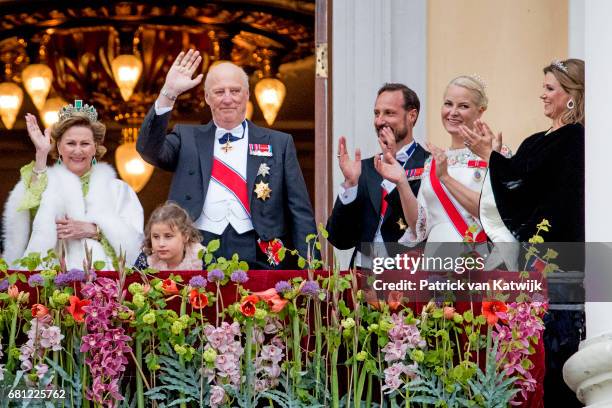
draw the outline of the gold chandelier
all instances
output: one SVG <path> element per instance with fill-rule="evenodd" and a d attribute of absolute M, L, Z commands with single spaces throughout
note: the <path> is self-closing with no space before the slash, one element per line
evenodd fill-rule
<path fill-rule="evenodd" d="M 142 159 L 140 155 L 136 150 L 136 142 L 139 129 L 135 127 L 127 127 L 122 130 L 123 143 L 115 150 L 115 162 L 120 176 L 125 182 L 129 184 L 136 193 L 140 192 L 148 182 L 152 175 L 154 168 Z"/>

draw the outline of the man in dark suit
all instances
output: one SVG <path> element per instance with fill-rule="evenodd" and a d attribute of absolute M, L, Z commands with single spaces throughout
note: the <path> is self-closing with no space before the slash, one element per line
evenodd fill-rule
<path fill-rule="evenodd" d="M 155 166 L 174 173 L 169 198 L 185 208 L 203 234 L 205 244 L 213 239 L 220 239 L 221 247 L 214 255 L 229 257 L 235 252 L 254 269 L 282 268 L 283 264 L 274 259 L 280 240 L 287 248 L 296 248 L 302 257 L 307 257 L 306 235 L 316 232 L 312 209 L 292 138 L 287 134 L 260 127 L 245 119 L 249 91 L 248 76 L 240 67 L 228 62 L 217 64 L 209 69 L 204 85 L 206 102 L 211 107 L 212 121 L 205 125 L 177 125 L 170 133 L 166 133 L 172 107 L 178 95 L 202 83 L 203 74 L 192 78 L 202 59 L 198 51 L 190 50 L 186 53 L 181 52 L 169 71 L 158 99 L 145 118 L 137 143 L 137 149 L 144 159 Z"/>
<path fill-rule="evenodd" d="M 351 265 L 355 264 L 355 257 L 362 243 L 379 242 L 397 242 L 405 232 L 407 224 L 404 218 L 398 192 L 394 184 L 385 179 L 375 170 L 373 157 L 362 160 L 360 150 L 355 150 L 355 160 L 351 159 L 347 151 L 345 137 L 339 137 L 338 156 L 340 168 L 345 179 L 341 186 L 339 195 L 327 224 L 330 242 L 338 249 L 348 249 L 356 247 L 351 260 Z M 379 90 L 374 109 L 374 125 L 383 153 L 391 152 L 405 168 L 410 181 L 411 188 L 416 196 L 420 185 L 418 178 L 429 153 L 413 140 L 413 128 L 418 117 L 420 106 L 416 93 L 401 83 L 387 83 Z"/>

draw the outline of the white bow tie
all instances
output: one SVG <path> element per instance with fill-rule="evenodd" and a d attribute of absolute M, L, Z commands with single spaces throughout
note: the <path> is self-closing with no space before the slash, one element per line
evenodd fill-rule
<path fill-rule="evenodd" d="M 231 133 L 233 136 L 241 138 L 242 137 L 244 133 L 244 129 L 242 123 L 230 130 L 225 129 L 220 127 L 217 127 L 215 133 L 216 138 L 220 138 L 221 137 L 227 133 Z"/>

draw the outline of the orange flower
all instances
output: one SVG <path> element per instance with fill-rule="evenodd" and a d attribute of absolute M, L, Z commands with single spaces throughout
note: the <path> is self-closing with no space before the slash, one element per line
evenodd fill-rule
<path fill-rule="evenodd" d="M 455 309 L 454 307 L 446 306 L 443 309 L 443 311 L 444 319 L 449 320 L 453 319 L 455 311 Z"/>
<path fill-rule="evenodd" d="M 19 295 L 19 290 L 16 285 L 11 285 L 8 289 L 8 293 L 9 297 L 13 299 L 17 299 Z"/>
<path fill-rule="evenodd" d="M 275 288 L 271 288 L 265 291 L 252 293 L 254 294 L 253 295 L 258 297 L 263 300 L 267 302 L 268 301 L 275 296 L 279 296 Z"/>
<path fill-rule="evenodd" d="M 240 306 L 240 309 L 243 315 L 247 317 L 250 317 L 254 316 L 256 309 L 256 304 L 259 300 L 259 297 L 255 295 L 249 295 L 244 298 Z"/>
<path fill-rule="evenodd" d="M 189 300 L 192 307 L 192 308 L 197 309 L 201 309 L 207 306 L 208 304 L 208 299 L 205 293 L 200 293 L 198 289 L 192 289 L 189 294 Z"/>
<path fill-rule="evenodd" d="M 499 318 L 497 315 L 498 312 L 507 312 L 507 307 L 505 303 L 501 301 L 496 300 L 494 301 L 482 301 L 482 314 L 486 317 L 488 325 L 495 325 Z"/>
<path fill-rule="evenodd" d="M 396 311 L 401 304 L 401 303 L 403 296 L 403 292 L 399 291 L 390 291 L 388 295 L 388 304 L 391 311 Z"/>
<path fill-rule="evenodd" d="M 176 282 L 169 278 L 162 281 L 161 289 L 165 295 L 175 295 L 179 294 L 179 291 L 177 287 Z"/>
<path fill-rule="evenodd" d="M 273 297 L 267 302 L 270 308 L 270 311 L 274 313 L 278 313 L 283 310 L 286 305 L 288 301 L 289 300 L 281 298 L 278 294 Z"/>
<path fill-rule="evenodd" d="M 256 292 L 252 294 L 256 296 L 263 300 L 269 305 L 270 311 L 274 313 L 278 313 L 283 310 L 288 302 L 288 300 L 281 297 L 277 292 L 275 288 L 271 288 L 267 290 L 262 292 Z"/>
<path fill-rule="evenodd" d="M 376 294 L 374 290 L 370 289 L 365 292 L 365 298 L 367 302 L 373 309 L 377 310 L 381 310 L 381 306 Z"/>
<path fill-rule="evenodd" d="M 70 296 L 69 300 L 71 304 L 66 309 L 72 316 L 76 322 L 83 322 L 84 320 L 85 311 L 83 309 L 84 306 L 88 306 L 92 301 L 88 299 L 81 300 L 76 296 Z"/>
<path fill-rule="evenodd" d="M 31 310 L 33 319 L 34 318 L 41 318 L 47 315 L 49 312 L 48 308 L 41 304 L 33 304 Z"/>

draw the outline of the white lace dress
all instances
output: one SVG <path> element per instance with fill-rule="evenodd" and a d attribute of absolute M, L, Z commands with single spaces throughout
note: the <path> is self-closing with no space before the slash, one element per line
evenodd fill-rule
<path fill-rule="evenodd" d="M 421 184 L 417 198 L 418 206 L 418 216 L 415 232 L 409 226 L 399 243 L 414 244 L 427 240 L 427 242 L 464 242 L 464 235 L 459 233 L 449 218 L 433 189 L 430 179 L 430 173 L 432 157 L 430 157 L 425 164 L 425 170 L 421 179 Z M 463 149 L 450 149 L 445 152 L 448 158 L 448 174 L 471 190 L 480 193 L 485 177 L 487 168 L 475 167 L 473 162 L 481 162 L 481 159 L 465 148 Z M 447 195 L 467 223 L 468 227 L 475 226 L 477 230 L 474 236 L 480 232 L 482 227 L 478 219 L 474 217 L 465 209 L 459 203 L 441 182 L 441 184 Z"/>

